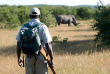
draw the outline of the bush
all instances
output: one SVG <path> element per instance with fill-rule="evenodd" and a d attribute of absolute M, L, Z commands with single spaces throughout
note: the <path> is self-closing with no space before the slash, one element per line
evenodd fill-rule
<path fill-rule="evenodd" d="M 67 43 L 68 42 L 68 38 L 64 38 L 62 39 L 59 35 L 57 36 L 52 37 L 53 41 L 53 43 Z"/>
<path fill-rule="evenodd" d="M 29 18 L 27 20 L 27 16 L 25 15 L 29 15 L 29 10 L 31 10 L 23 6 L 13 6 L 3 5 L 5 6 L 1 6 L 0 11 L 0 23 L 2 23 L 4 24 L 0 26 L 0 28 L 6 28 L 11 29 L 15 28 L 20 25 L 23 25 L 23 23 L 27 22 Z"/>
<path fill-rule="evenodd" d="M 47 10 L 49 9 L 45 7 L 41 7 L 40 9 L 41 13 L 41 20 L 40 18 L 41 22 L 45 23 L 48 27 L 52 26 L 52 27 L 56 26 L 56 21 L 55 17 L 50 13 L 52 13 L 51 10 Z"/>
<path fill-rule="evenodd" d="M 77 9 L 77 16 L 80 16 L 78 17 L 85 20 L 93 18 L 95 13 L 95 9 L 88 7 L 81 7 Z"/>
<path fill-rule="evenodd" d="M 59 15 L 66 15 L 66 9 L 62 6 L 58 7 L 56 7 L 54 8 L 52 13 L 54 16 L 55 17 Z"/>
<path fill-rule="evenodd" d="M 97 33 L 95 40 L 97 42 L 98 46 L 109 46 L 110 44 L 110 6 L 99 6 L 96 12 L 96 16 L 95 14 L 96 18 L 95 16 L 96 23 L 94 25 L 94 29 L 98 31 L 98 35 Z"/>
<path fill-rule="evenodd" d="M 12 6 L 10 6 L 6 6 L 8 7 L 4 7 L 0 9 L 0 22 L 5 24 L 4 25 L 3 27 L 3 24 L 1 28 L 7 28 L 11 29 L 18 26 L 19 22 L 18 15 L 17 14 L 17 10 L 15 6 L 10 7 Z M 14 9 L 14 10 L 13 11 L 13 9 Z"/>
<path fill-rule="evenodd" d="M 61 15 L 73 15 L 77 17 L 78 16 L 83 19 L 89 19 L 93 17 L 94 13 L 94 9 L 88 7 L 80 8 L 75 7 L 63 6 L 56 6 L 48 5 L 44 5 L 39 7 L 41 11 L 41 19 L 40 17 L 41 22 L 45 23 L 48 27 L 53 27 L 57 25 L 56 20 L 56 16 Z M 15 28 L 20 25 L 22 26 L 22 25 L 30 20 L 29 15 L 30 9 L 34 7 L 32 6 L 12 6 L 4 5 L 0 5 L 0 24 L 0 28 L 6 28 L 11 29 Z M 4 24 L 1 25 L 1 23 L 2 23 Z M 78 17 L 77 19 L 79 19 Z"/>

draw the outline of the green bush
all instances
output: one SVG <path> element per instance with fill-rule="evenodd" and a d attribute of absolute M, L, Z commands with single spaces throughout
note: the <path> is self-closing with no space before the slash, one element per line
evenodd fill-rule
<path fill-rule="evenodd" d="M 54 8 L 52 13 L 54 16 L 55 17 L 59 15 L 66 15 L 66 9 L 64 7 L 60 6 L 58 7 L 56 7 Z"/>
<path fill-rule="evenodd" d="M 40 21 L 44 23 L 49 27 L 55 27 L 57 25 L 56 20 L 56 16 L 61 15 L 73 15 L 77 17 L 78 16 L 80 18 L 85 19 L 89 19 L 93 17 L 94 15 L 94 11 L 95 9 L 87 7 L 83 8 L 84 7 L 80 8 L 75 7 L 63 6 L 56 6 L 48 5 L 44 5 L 37 8 L 40 8 L 41 12 L 41 16 Z M 4 5 L 0 5 L 0 28 L 6 28 L 11 29 L 15 28 L 19 26 L 23 26 L 22 25 L 30 20 L 29 15 L 30 9 L 34 7 L 32 6 L 12 6 Z"/>
<path fill-rule="evenodd" d="M 85 20 L 93 18 L 95 13 L 95 9 L 94 9 L 90 7 L 81 7 L 77 9 L 77 16 L 80 18 Z"/>
<path fill-rule="evenodd" d="M 20 24 L 21 25 L 22 25 L 27 22 L 29 21 L 29 15 L 30 9 L 26 8 L 28 7 L 20 6 L 22 7 L 19 7 L 18 17 Z"/>
<path fill-rule="evenodd" d="M 109 46 L 110 44 L 110 6 L 99 6 L 96 12 L 96 16 L 95 14 L 96 18 L 95 16 L 96 23 L 94 25 L 94 29 L 98 31 L 98 35 L 97 33 L 95 40 L 97 42 L 98 46 Z"/>
<path fill-rule="evenodd" d="M 41 20 L 40 18 L 41 22 L 45 23 L 48 27 L 52 26 L 52 27 L 56 26 L 56 21 L 55 17 L 51 14 L 52 12 L 52 10 L 49 10 L 49 9 L 45 7 L 41 7 L 40 9 L 41 13 Z"/>
<path fill-rule="evenodd" d="M 5 6 L 2 5 L 0 9 L 0 23 L 4 23 L 1 25 L 0 24 L 0 28 L 6 28 L 11 29 L 15 28 L 20 25 L 23 25 L 23 23 L 27 22 L 29 18 L 27 19 L 26 15 L 29 15 L 29 11 L 30 9 L 25 8 L 27 7 L 21 6 L 13 6 L 3 5 Z"/>
<path fill-rule="evenodd" d="M 1 26 L 3 27 L 1 28 L 7 28 L 11 29 L 18 26 L 19 22 L 18 15 L 17 14 L 17 10 L 15 6 L 5 6 L 7 7 L 0 8 L 0 22 L 5 24 Z"/>

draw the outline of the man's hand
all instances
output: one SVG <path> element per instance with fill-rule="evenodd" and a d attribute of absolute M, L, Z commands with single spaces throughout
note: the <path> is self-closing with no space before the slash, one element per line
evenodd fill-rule
<path fill-rule="evenodd" d="M 23 65 L 23 60 L 20 58 L 18 58 L 18 64 L 22 69 Z"/>

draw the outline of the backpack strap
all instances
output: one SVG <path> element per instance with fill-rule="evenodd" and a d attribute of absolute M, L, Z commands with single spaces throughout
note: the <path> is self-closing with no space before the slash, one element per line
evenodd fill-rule
<path fill-rule="evenodd" d="M 29 23 L 26 23 L 25 22 L 24 27 L 29 27 Z"/>

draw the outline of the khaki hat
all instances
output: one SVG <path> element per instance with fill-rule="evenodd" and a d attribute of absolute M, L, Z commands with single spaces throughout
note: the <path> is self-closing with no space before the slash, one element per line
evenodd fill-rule
<path fill-rule="evenodd" d="M 32 8 L 30 12 L 30 15 L 40 15 L 40 10 L 37 8 Z"/>

